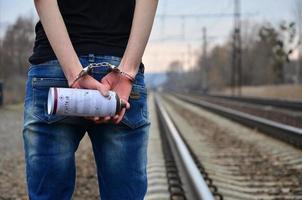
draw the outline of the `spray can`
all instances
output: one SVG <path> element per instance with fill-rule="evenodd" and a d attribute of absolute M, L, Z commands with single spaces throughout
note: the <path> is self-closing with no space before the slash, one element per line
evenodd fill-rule
<path fill-rule="evenodd" d="M 47 106 L 48 110 L 48 114 L 56 115 L 75 116 L 96 116 L 100 117 L 109 116 L 113 116 L 120 112 L 121 109 L 126 107 L 126 104 L 118 96 L 114 91 L 109 91 L 109 96 L 105 97 L 97 90 L 84 89 L 64 88 L 60 88 L 52 87 L 49 89 Z"/>

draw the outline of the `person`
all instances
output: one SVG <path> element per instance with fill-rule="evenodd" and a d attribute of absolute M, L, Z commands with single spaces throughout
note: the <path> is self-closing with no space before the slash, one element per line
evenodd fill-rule
<path fill-rule="evenodd" d="M 25 89 L 23 134 L 27 187 L 29 199 L 34 200 L 60 200 L 71 199 L 74 191 L 76 170 L 75 165 L 75 153 L 82 138 L 87 132 L 91 141 L 97 169 L 100 196 L 102 200 L 140 200 L 144 198 L 147 188 L 147 176 L 146 172 L 147 158 L 147 147 L 150 124 L 147 102 L 147 91 L 144 80 L 144 66 L 142 58 L 152 27 L 157 7 L 158 0 L 59 0 L 35 0 L 35 6 L 40 19 L 35 26 L 36 37 L 32 54 L 29 58 L 30 66 L 28 70 Z M 47 114 L 47 95 L 50 87 L 66 87 L 90 89 L 98 90 L 102 95 L 107 96 L 109 90 L 115 91 L 120 98 L 128 105 L 115 116 L 98 117 L 94 116 L 87 117 L 52 115 Z M 93 68 L 92 73 L 84 76 L 79 76 L 82 70 L 90 64 L 96 64 L 105 63 Z M 121 73 L 110 70 L 110 65 L 117 66 Z"/>

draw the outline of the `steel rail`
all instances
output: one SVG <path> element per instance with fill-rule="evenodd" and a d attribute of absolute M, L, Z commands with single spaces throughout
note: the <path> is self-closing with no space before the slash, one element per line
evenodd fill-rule
<path fill-rule="evenodd" d="M 173 95 L 185 101 L 195 105 L 199 106 L 223 116 L 243 124 L 250 127 L 256 128 L 261 131 L 275 138 L 277 138 L 283 141 L 293 145 L 299 148 L 302 148 L 302 129 L 270 120 L 260 117 L 238 111 L 218 105 L 205 101 L 198 99 L 194 99 L 190 97 L 183 95 L 174 93 Z"/>
<path fill-rule="evenodd" d="M 255 104 L 272 106 L 282 108 L 298 111 L 302 111 L 302 101 L 290 100 L 286 100 L 267 98 L 248 97 L 235 96 L 219 95 L 204 95 L 206 96 L 218 98 L 233 100 L 243 102 L 251 103 Z"/>
<path fill-rule="evenodd" d="M 162 101 L 157 93 L 155 99 L 155 103 L 157 107 L 158 111 L 159 117 L 162 121 L 168 141 L 170 147 L 177 163 L 184 171 L 185 174 L 184 178 L 186 179 L 185 182 L 189 184 L 188 190 L 191 191 L 185 191 L 189 194 L 196 200 L 213 200 L 215 199 L 213 195 L 205 181 L 199 171 L 189 151 L 181 137 L 180 134 L 170 118 L 165 108 L 162 106 Z"/>

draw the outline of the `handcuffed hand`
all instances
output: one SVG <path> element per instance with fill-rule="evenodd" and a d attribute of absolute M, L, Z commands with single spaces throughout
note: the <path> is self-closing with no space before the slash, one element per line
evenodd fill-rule
<path fill-rule="evenodd" d="M 89 75 L 87 75 L 83 77 L 78 80 L 73 84 L 73 88 L 77 88 L 96 89 L 100 91 L 100 92 L 103 96 L 107 96 L 109 95 L 108 91 L 110 90 L 115 91 L 120 98 L 120 99 L 126 103 L 126 108 L 124 108 L 116 115 L 112 117 L 111 116 L 101 117 L 83 117 L 85 118 L 92 121 L 97 124 L 109 122 L 111 119 L 113 123 L 118 124 L 122 119 L 126 111 L 126 109 L 130 109 L 130 105 L 128 101 L 132 88 L 132 83 L 127 77 L 123 76 L 116 72 L 112 71 L 105 76 L 100 80 L 100 82 L 95 79 Z"/>
<path fill-rule="evenodd" d="M 73 84 L 72 88 L 77 88 L 90 89 L 94 89 L 99 91 L 105 97 L 109 95 L 109 92 L 106 86 L 99 82 L 91 76 L 90 75 L 86 75 L 78 80 Z"/>
<path fill-rule="evenodd" d="M 120 98 L 120 99 L 126 103 L 126 108 L 123 108 L 118 114 L 111 118 L 111 120 L 114 122 L 112 123 L 118 124 L 122 119 L 123 118 L 127 108 L 128 110 L 130 107 L 130 105 L 128 101 L 132 88 L 132 83 L 128 78 L 124 76 L 120 76 L 119 74 L 114 72 L 111 72 L 101 79 L 101 83 L 103 83 L 105 87 L 109 88 L 110 90 L 115 91 Z"/>
<path fill-rule="evenodd" d="M 109 92 L 106 86 L 105 86 L 101 83 L 95 79 L 91 76 L 90 75 L 86 75 L 78 80 L 73 84 L 72 88 L 76 88 L 81 89 L 79 88 L 88 89 L 94 89 L 99 91 L 105 97 L 109 95 Z M 93 121 L 97 123 L 100 123 L 108 121 L 111 117 L 109 116 L 105 116 L 107 117 L 83 117 L 85 118 Z"/>

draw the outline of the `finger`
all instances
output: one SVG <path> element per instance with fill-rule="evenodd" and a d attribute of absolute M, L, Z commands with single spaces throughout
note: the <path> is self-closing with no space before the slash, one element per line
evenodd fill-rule
<path fill-rule="evenodd" d="M 126 109 L 130 109 L 130 103 L 126 100 L 123 99 L 125 98 L 121 98 L 122 102 L 126 103 Z"/>
<path fill-rule="evenodd" d="M 109 96 L 109 93 L 107 88 L 101 83 L 92 77 L 90 76 L 85 76 L 87 77 L 83 77 L 85 78 L 82 82 L 82 83 L 85 89 L 86 88 L 91 89 L 95 89 L 99 91 L 102 95 L 106 97 Z"/>
<path fill-rule="evenodd" d="M 121 122 L 120 121 L 123 119 L 123 115 L 119 116 L 119 117 L 116 122 L 117 124 Z"/>
<path fill-rule="evenodd" d="M 94 123 L 98 124 L 102 123 L 106 123 L 110 120 L 104 118 L 104 117 L 101 118 L 97 120 L 94 120 Z"/>
<path fill-rule="evenodd" d="M 99 83 L 97 87 L 97 89 L 103 96 L 108 97 L 109 95 L 109 91 L 108 90 L 103 84 Z"/>
<path fill-rule="evenodd" d="M 92 77 L 89 75 L 83 77 L 78 81 L 78 85 L 82 87 L 82 88 L 89 89 L 96 89 L 97 85 L 98 82 Z"/>
<path fill-rule="evenodd" d="M 96 121 L 109 122 L 111 120 L 111 116 L 105 116 L 107 117 L 102 117 L 98 120 Z"/>
<path fill-rule="evenodd" d="M 130 104 L 127 100 L 126 103 L 126 109 L 130 109 Z"/>
<path fill-rule="evenodd" d="M 99 121 L 92 121 L 96 124 L 101 124 L 106 122 L 102 120 L 97 120 Z"/>
<path fill-rule="evenodd" d="M 111 116 L 108 116 L 104 118 L 104 121 L 109 122 L 107 121 L 111 120 Z"/>
<path fill-rule="evenodd" d="M 102 123 L 103 123 L 108 121 L 109 120 L 103 117 L 83 117 L 86 119 L 91 121 L 95 123 L 99 123 L 97 124 Z"/>
<path fill-rule="evenodd" d="M 94 117 L 92 118 L 96 121 L 100 120 L 100 117 Z"/>
<path fill-rule="evenodd" d="M 90 120 L 94 120 L 93 117 L 84 117 L 85 119 Z"/>
<path fill-rule="evenodd" d="M 107 90 L 110 90 L 111 88 L 110 82 L 106 79 L 104 80 L 103 78 L 100 82 L 102 83 Z"/>
<path fill-rule="evenodd" d="M 126 110 L 127 109 L 123 108 L 120 113 L 118 117 L 114 122 L 116 124 L 118 124 L 123 118 Z"/>
<path fill-rule="evenodd" d="M 87 117 L 86 119 L 96 123 L 97 121 L 98 123 L 103 121 L 103 119 L 101 118 L 91 117 Z"/>
<path fill-rule="evenodd" d="M 113 118 L 113 120 L 117 120 L 119 116 L 120 115 L 115 115 Z"/>

